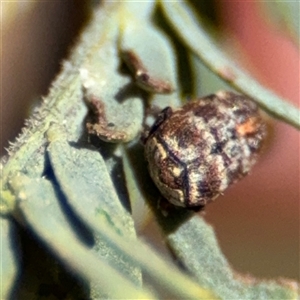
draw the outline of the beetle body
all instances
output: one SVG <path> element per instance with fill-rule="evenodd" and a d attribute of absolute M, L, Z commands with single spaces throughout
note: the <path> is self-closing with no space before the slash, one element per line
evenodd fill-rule
<path fill-rule="evenodd" d="M 215 94 L 189 102 L 180 108 L 174 110 L 168 107 L 161 112 L 145 140 L 145 155 L 151 177 L 163 196 L 174 205 L 190 208 L 204 207 L 208 203 L 224 192 L 227 187 L 247 175 L 256 160 L 266 134 L 266 129 L 258 111 L 257 105 L 250 99 L 234 93 L 221 91 Z"/>

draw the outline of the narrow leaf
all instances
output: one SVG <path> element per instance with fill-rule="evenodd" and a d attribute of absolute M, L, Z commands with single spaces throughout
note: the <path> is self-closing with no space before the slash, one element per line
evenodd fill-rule
<path fill-rule="evenodd" d="M 201 217 L 194 216 L 184 223 L 173 232 L 168 232 L 166 237 L 170 246 L 178 258 L 184 265 L 199 281 L 201 285 L 212 290 L 222 299 L 241 299 L 245 300 L 250 299 L 262 300 L 277 299 L 296 299 L 297 295 L 297 284 L 292 282 L 258 280 L 250 276 L 241 277 L 234 272 L 221 252 L 213 230 Z"/>
<path fill-rule="evenodd" d="M 141 87 L 153 92 L 151 104 L 162 109 L 168 106 L 177 106 L 180 104 L 177 84 L 177 75 L 176 60 L 173 48 L 170 43 L 167 36 L 162 33 L 154 24 L 150 19 L 154 7 L 152 6 L 152 11 L 149 10 L 149 5 L 151 1 L 143 2 L 130 3 L 128 7 L 124 8 L 121 25 L 120 48 L 125 55 L 128 65 L 132 66 L 134 75 L 136 76 L 136 80 L 139 81 L 139 74 L 142 73 L 147 79 L 146 83 L 140 82 Z M 146 18 L 143 11 L 147 11 L 148 14 Z M 138 13 L 134 12 L 142 11 Z"/>
<path fill-rule="evenodd" d="M 12 187 L 19 196 L 21 210 L 27 222 L 31 228 L 38 236 L 60 259 L 63 263 L 85 278 L 94 285 L 98 287 L 100 295 L 106 294 L 113 299 L 119 298 L 132 299 L 153 299 L 154 297 L 149 293 L 137 287 L 129 280 L 114 269 L 106 262 L 81 243 L 68 223 L 58 204 L 56 197 L 56 193 L 50 182 L 44 179 L 31 179 L 23 175 L 20 175 L 13 178 L 10 183 Z"/>
<path fill-rule="evenodd" d="M 199 23 L 195 14 L 184 2 L 170 1 L 161 0 L 160 3 L 167 18 L 179 37 L 183 42 L 193 52 L 215 73 L 232 86 L 254 100 L 264 109 L 270 113 L 275 117 L 284 121 L 299 129 L 300 129 L 300 111 L 286 100 L 281 98 L 273 92 L 260 84 L 244 71 L 237 67 L 213 42 Z"/>
<path fill-rule="evenodd" d="M 51 165 L 54 171 L 55 177 L 59 184 L 61 189 L 66 197 L 68 204 L 75 210 L 76 214 L 86 222 L 97 223 L 101 220 L 106 221 L 108 225 L 120 235 L 135 242 L 135 234 L 133 221 L 129 213 L 121 204 L 116 193 L 110 177 L 107 171 L 105 162 L 97 151 L 89 149 L 72 147 L 67 141 L 63 139 L 63 135 L 59 134 L 59 127 L 53 126 L 48 132 L 52 140 L 49 145 L 48 149 Z M 138 267 L 125 260 L 121 253 L 117 253 L 113 248 L 97 238 L 96 243 L 97 252 L 108 261 L 112 263 L 131 280 L 141 286 L 141 273 Z"/>

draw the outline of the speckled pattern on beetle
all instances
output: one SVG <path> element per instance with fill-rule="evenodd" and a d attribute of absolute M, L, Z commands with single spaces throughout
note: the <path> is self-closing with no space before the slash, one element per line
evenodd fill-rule
<path fill-rule="evenodd" d="M 259 113 L 257 105 L 247 97 L 230 92 L 221 91 L 215 94 L 189 102 L 180 108 L 174 110 L 168 106 L 161 112 L 145 140 L 145 155 L 151 177 L 163 196 L 172 204 L 193 209 L 203 207 L 222 193 L 230 185 L 246 175 L 250 170 L 256 160 L 266 135 L 266 127 Z"/>

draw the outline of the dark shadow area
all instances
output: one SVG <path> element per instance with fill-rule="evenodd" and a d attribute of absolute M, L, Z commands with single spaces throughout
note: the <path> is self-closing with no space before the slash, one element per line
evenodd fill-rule
<path fill-rule="evenodd" d="M 128 84 L 123 86 L 115 95 L 114 99 L 121 103 L 125 102 L 127 99 L 132 98 L 142 98 L 146 104 L 146 102 L 148 97 L 148 93 L 140 88 L 134 83 L 136 82 L 129 82 Z"/>
<path fill-rule="evenodd" d="M 39 239 L 31 228 L 25 223 L 26 228 L 21 226 L 15 222 L 14 235 L 18 237 L 15 249 L 16 248 L 20 249 L 16 254 L 20 263 L 20 273 L 13 289 L 9 297 L 10 300 L 36 299 L 74 299 L 83 300 L 89 298 L 89 288 L 87 282 L 80 278 L 71 270 L 62 265 L 43 243 Z"/>
<path fill-rule="evenodd" d="M 178 87 L 180 91 L 180 95 L 185 98 L 189 98 L 193 96 L 192 94 L 194 89 L 194 83 L 192 69 L 190 65 L 189 57 L 188 56 L 188 52 L 181 42 L 176 38 L 176 34 L 165 18 L 160 8 L 157 8 L 154 14 L 154 22 L 159 29 L 167 36 L 169 41 L 172 45 L 175 51 L 175 55 L 177 64 Z"/>
<path fill-rule="evenodd" d="M 134 166 L 133 170 L 135 177 L 135 179 L 143 194 L 143 198 L 146 200 L 162 229 L 168 234 L 174 231 L 183 223 L 189 218 L 193 216 L 192 212 L 184 208 L 180 208 L 163 201 L 160 193 L 154 184 L 148 172 L 147 167 L 147 163 L 144 157 L 143 151 L 144 151 L 142 144 L 136 144 L 129 148 L 127 152 L 130 161 L 132 166 Z M 162 209 L 167 211 L 167 216 L 164 215 Z M 162 207 L 161 204 L 164 205 L 164 203 L 167 203 L 167 208 L 166 206 Z"/>
<path fill-rule="evenodd" d="M 115 156 L 115 163 L 114 167 L 111 172 L 110 175 L 118 197 L 121 203 L 126 210 L 131 214 L 131 210 L 130 201 L 127 189 L 124 172 L 122 158 L 120 157 L 116 158 Z"/>
<path fill-rule="evenodd" d="M 92 233 L 88 227 L 84 223 L 78 215 L 72 208 L 69 204 L 67 199 L 63 193 L 52 169 L 50 164 L 48 155 L 46 155 L 46 161 L 47 161 L 46 165 L 47 167 L 44 172 L 43 176 L 45 176 L 53 185 L 57 200 L 62 210 L 64 215 L 67 219 L 70 224 L 70 226 L 74 231 L 78 238 L 88 247 L 92 247 L 94 244 L 94 238 Z"/>

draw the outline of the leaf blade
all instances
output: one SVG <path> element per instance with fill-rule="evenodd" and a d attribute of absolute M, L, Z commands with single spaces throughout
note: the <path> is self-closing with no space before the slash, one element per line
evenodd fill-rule
<path fill-rule="evenodd" d="M 32 229 L 38 236 L 61 260 L 65 264 L 71 268 L 98 287 L 100 294 L 108 295 L 113 298 L 120 298 L 124 297 L 124 291 L 126 291 L 126 297 L 131 298 L 144 299 L 148 297 L 153 300 L 154 296 L 150 293 L 142 290 L 108 264 L 102 259 L 82 244 L 75 235 L 58 205 L 55 192 L 50 182 L 44 179 L 31 179 L 24 175 L 15 176 L 11 181 L 11 186 L 19 196 L 20 203 L 19 205 L 24 215 L 26 220 Z M 105 269 L 105 276 L 102 275 Z"/>
<path fill-rule="evenodd" d="M 300 111 L 287 100 L 283 99 L 270 90 L 260 84 L 244 71 L 231 62 L 222 51 L 220 51 L 197 21 L 196 14 L 183 2 L 172 2 L 160 0 L 160 3 L 167 18 L 179 37 L 184 43 L 193 52 L 216 74 L 236 89 L 248 96 L 258 103 L 261 107 L 275 117 L 288 123 L 298 129 L 300 129 Z"/>
<path fill-rule="evenodd" d="M 16 245 L 13 240 L 15 238 L 12 234 L 13 224 L 10 220 L 2 218 L 0 220 L 0 229 L 1 235 L 0 233 L 1 256 L 1 268 L 0 273 L 1 280 L 0 297 L 2 299 L 8 299 L 17 278 L 19 271 L 19 263 L 18 259 L 16 255 Z"/>

